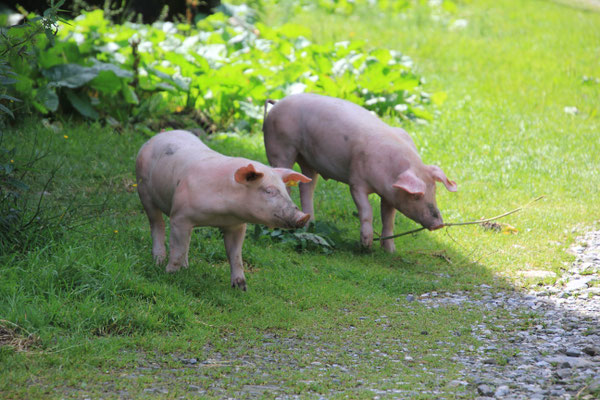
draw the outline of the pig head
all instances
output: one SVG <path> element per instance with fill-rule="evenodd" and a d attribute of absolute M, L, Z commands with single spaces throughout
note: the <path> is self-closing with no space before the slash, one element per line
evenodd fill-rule
<path fill-rule="evenodd" d="M 391 127 L 367 110 L 350 102 L 330 97 L 311 94 L 296 94 L 277 102 L 266 116 L 263 126 L 265 146 L 269 161 L 272 166 L 290 168 L 297 162 L 303 173 L 313 181 L 300 184 L 302 210 L 314 216 L 313 196 L 318 176 L 347 183 L 358 210 L 361 226 L 361 244 L 370 249 L 373 239 L 372 208 L 368 200 L 368 194 L 377 193 L 381 198 L 382 236 L 392 236 L 396 209 L 431 230 L 443 227 L 443 220 L 436 203 L 436 182 L 442 182 L 449 191 L 456 191 L 456 183 L 448 179 L 439 167 L 423 163 L 410 136 L 403 129 Z M 394 239 L 382 240 L 382 246 L 389 252 L 395 251 Z"/>
<path fill-rule="evenodd" d="M 272 168 L 252 160 L 224 156 L 210 149 L 191 133 L 183 131 L 172 131 L 158 134 L 152 138 L 140 149 L 136 162 L 136 173 L 139 196 L 149 220 L 153 242 L 152 254 L 158 264 L 166 258 L 165 239 L 165 226 L 162 214 L 169 215 L 171 228 L 169 261 L 166 267 L 167 272 L 173 272 L 188 266 L 189 241 L 193 227 L 200 226 L 218 227 L 223 231 L 226 250 L 231 269 L 231 283 L 233 287 L 246 288 L 241 253 L 247 222 L 263 224 L 273 227 L 292 228 L 302 227 L 311 217 L 300 211 L 289 196 L 285 183 L 310 181 L 308 177 L 286 168 Z"/>

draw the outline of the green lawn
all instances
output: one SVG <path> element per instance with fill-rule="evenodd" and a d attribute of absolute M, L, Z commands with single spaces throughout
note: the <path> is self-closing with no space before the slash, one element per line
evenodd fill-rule
<path fill-rule="evenodd" d="M 539 269 L 558 272 L 570 258 L 563 250 L 575 239 L 571 228 L 599 220 L 600 162 L 600 84 L 583 76 L 600 78 L 599 50 L 600 14 L 547 1 L 491 1 L 460 1 L 456 15 L 436 21 L 420 8 L 405 17 L 368 10 L 351 17 L 318 13 L 292 16 L 289 21 L 309 25 L 317 42 L 365 39 L 373 47 L 396 49 L 412 57 L 430 92 L 445 91 L 449 95 L 430 125 L 406 124 L 426 163 L 439 165 L 460 185 L 457 194 L 438 189 L 438 204 L 447 222 L 459 222 L 497 215 L 544 194 L 545 198 L 526 210 L 500 221 L 514 226 L 519 233 L 506 235 L 468 226 L 396 238 L 397 254 L 391 256 L 378 248 L 369 254 L 359 251 L 359 224 L 347 186 L 321 179 L 315 197 L 317 219 L 333 225 L 344 232 L 333 254 L 296 250 L 295 246 L 248 234 L 243 248 L 249 292 L 229 288 L 229 268 L 219 232 L 210 228 L 196 229 L 190 248 L 190 268 L 170 276 L 152 263 L 148 223 L 133 187 L 135 155 L 146 138 L 97 125 L 66 121 L 58 134 L 43 128 L 39 121 L 20 122 L 8 131 L 3 139 L 20 147 L 14 163 L 27 158 L 35 137 L 50 154 L 39 163 L 47 176 L 55 165 L 62 165 L 47 191 L 49 204 L 65 207 L 72 202 L 75 228 L 59 229 L 41 248 L 0 258 L 0 319 L 17 323 L 19 335 L 34 334 L 39 338 L 28 351 L 18 352 L 7 346 L 0 347 L 0 398 L 10 398 L 210 397 L 251 397 L 267 386 L 264 396 L 289 395 L 372 398 L 376 389 L 406 390 L 405 397 L 475 397 L 476 393 L 448 385 L 460 367 L 452 358 L 458 350 L 469 351 L 480 345 L 471 335 L 470 325 L 481 320 L 484 310 L 449 307 L 429 309 L 419 303 L 406 301 L 406 294 L 470 290 L 484 283 L 497 288 L 522 287 L 517 271 Z M 217 151 L 266 161 L 260 132 L 248 137 L 220 137 L 206 142 Z M 269 10 L 267 20 L 279 23 L 288 18 L 281 10 Z M 396 233 L 417 227 L 399 214 Z M 451 28 L 454 19 L 467 19 L 466 28 Z M 577 107 L 576 115 L 565 112 L 565 107 Z"/>

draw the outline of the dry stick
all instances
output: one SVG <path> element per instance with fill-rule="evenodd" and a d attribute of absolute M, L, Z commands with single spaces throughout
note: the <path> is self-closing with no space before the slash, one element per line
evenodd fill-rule
<path fill-rule="evenodd" d="M 534 199 L 528 203 L 515 209 L 497 216 L 477 221 L 464 222 L 456 223 L 447 223 L 443 225 L 443 227 L 456 226 L 468 225 L 475 224 L 479 224 L 496 220 L 517 212 L 528 206 L 533 203 L 545 197 L 546 196 L 542 195 Z M 414 233 L 415 233 L 427 228 L 422 227 L 417 229 L 416 229 L 399 234 L 390 236 L 374 238 L 373 241 L 390 239 Z"/>

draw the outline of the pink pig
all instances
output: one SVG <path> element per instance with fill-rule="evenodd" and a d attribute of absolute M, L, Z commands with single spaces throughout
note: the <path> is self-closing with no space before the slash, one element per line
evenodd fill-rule
<path fill-rule="evenodd" d="M 301 206 L 304 212 L 314 216 L 313 195 L 319 173 L 326 179 L 332 179 L 349 184 L 352 197 L 357 207 L 361 225 L 361 244 L 370 249 L 373 240 L 372 209 L 368 199 L 368 194 L 377 193 L 381 198 L 382 236 L 392 236 L 396 210 L 431 230 L 443 227 L 443 221 L 437 206 L 435 197 L 436 181 L 442 182 L 448 190 L 453 192 L 457 190 L 456 183 L 448 179 L 439 167 L 423 163 L 410 136 L 403 129 L 391 127 L 367 110 L 353 103 L 335 98 L 312 94 L 298 94 L 289 96 L 278 102 L 267 100 L 265 111 L 268 103 L 275 103 L 265 120 L 263 126 L 265 147 L 269 162 L 274 167 L 291 168 L 297 161 L 303 174 L 312 179 L 309 183 L 300 183 Z M 394 239 L 382 240 L 382 246 L 389 252 L 395 252 Z"/>
<path fill-rule="evenodd" d="M 212 226 L 221 228 L 231 271 L 231 286 L 246 290 L 241 253 L 247 222 L 286 228 L 298 228 L 305 225 L 311 216 L 300 211 L 292 201 L 286 189 L 286 182 L 310 182 L 309 178 L 290 169 L 269 167 L 258 162 L 242 158 L 227 157 L 210 149 L 191 133 L 184 131 L 172 131 L 157 134 L 141 147 L 136 160 L 136 172 L 138 192 L 149 220 L 153 242 L 152 254 L 157 263 L 163 262 L 166 256 L 165 242 L 165 224 L 161 213 L 170 216 L 170 254 L 166 272 L 174 272 L 188 265 L 188 255 L 191 232 L 194 226 Z"/>

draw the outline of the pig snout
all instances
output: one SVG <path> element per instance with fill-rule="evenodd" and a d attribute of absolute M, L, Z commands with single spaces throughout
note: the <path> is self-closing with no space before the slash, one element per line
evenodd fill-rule
<path fill-rule="evenodd" d="M 438 208 L 434 204 L 430 203 L 426 203 L 427 210 L 426 215 L 423 221 L 422 225 L 429 230 L 432 231 L 440 229 L 444 227 L 444 223 L 440 212 Z"/>
<path fill-rule="evenodd" d="M 294 229 L 300 228 L 304 226 L 308 222 L 310 218 L 310 214 L 307 214 L 299 210 L 298 207 L 294 206 L 286 211 L 280 213 L 274 214 L 275 220 L 270 226 L 283 228 Z"/>
<path fill-rule="evenodd" d="M 441 224 L 434 226 L 428 227 L 427 229 L 431 231 L 437 230 L 443 228 L 444 226 L 444 225 L 442 222 Z"/>
<path fill-rule="evenodd" d="M 309 220 L 311 216 L 308 214 L 300 213 L 300 215 L 299 219 L 297 219 L 295 227 L 297 228 L 301 228 L 306 225 L 306 224 Z"/>
<path fill-rule="evenodd" d="M 436 218 L 426 219 L 425 223 L 421 224 L 427 229 L 431 231 L 437 230 L 443 228 L 444 224 L 443 220 L 441 216 Z"/>

